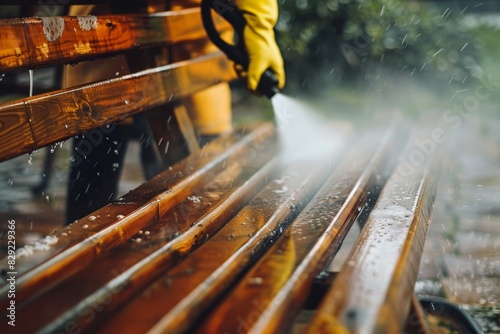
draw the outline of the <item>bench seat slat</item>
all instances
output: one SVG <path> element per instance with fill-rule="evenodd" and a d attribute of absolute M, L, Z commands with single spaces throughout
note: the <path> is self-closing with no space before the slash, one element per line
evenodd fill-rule
<path fill-rule="evenodd" d="M 438 163 L 430 156 L 426 156 L 423 166 L 410 170 L 403 162 L 398 166 L 388 181 L 349 257 L 337 277 L 313 320 L 309 333 L 354 332 L 359 333 L 381 332 L 386 333 L 400 333 L 407 318 L 422 253 L 435 195 Z M 407 157 L 418 148 L 414 140 L 410 140 L 402 156 Z"/>
<path fill-rule="evenodd" d="M 375 180 L 374 176 L 383 168 L 383 162 L 393 148 L 396 136 L 395 130 L 391 128 L 380 143 L 380 147 L 376 150 L 376 143 L 373 138 L 362 140 L 347 152 L 338 166 L 319 191 L 292 224 L 284 237 L 277 242 L 240 282 L 236 288 L 207 317 L 207 321 L 197 326 L 197 332 L 202 333 L 245 331 L 251 330 L 256 333 L 278 333 L 285 330 L 300 310 L 306 299 L 314 278 L 328 263 L 329 259 L 335 254 L 347 232 L 359 213 L 358 208 L 363 207 L 367 196 L 367 190 Z M 376 151 L 373 155 L 366 153 Z M 156 333 L 161 332 L 160 327 Z"/>
<path fill-rule="evenodd" d="M 24 247 L 18 250 L 16 265 L 19 275 L 24 274 L 51 258 L 63 252 L 117 222 L 117 217 L 126 216 L 149 202 L 156 196 L 170 189 L 184 178 L 203 168 L 213 160 L 230 148 L 237 144 L 243 134 L 249 134 L 257 130 L 255 126 L 247 126 L 244 132 L 236 131 L 211 142 L 203 148 L 203 153 L 198 156 L 189 157 L 172 167 L 168 173 L 163 173 L 161 177 L 155 178 L 148 182 L 143 184 L 94 213 L 80 219 L 89 224 L 73 224 L 55 231 L 52 235 L 57 238 L 57 242 L 46 248 L 41 249 L 29 247 Z M 0 264 L 0 270 L 8 267 L 6 259 L 1 259 Z M 210 180 L 210 176 L 204 176 L 202 180 Z M 270 127 L 266 127 L 268 132 L 272 131 Z M 238 147 L 234 152 L 238 153 Z"/>
<path fill-rule="evenodd" d="M 0 124 L 10 125 L 8 129 L 0 132 L 0 162 L 47 145 L 52 144 L 91 129 L 124 119 L 129 116 L 186 96 L 221 81 L 228 81 L 235 77 L 235 73 L 222 53 L 215 53 L 191 60 L 164 66 L 96 83 L 39 95 L 14 102 L 0 105 Z M 18 122 L 12 122 L 13 114 L 18 118 Z M 28 127 L 32 129 L 32 133 L 27 132 Z"/>
<path fill-rule="evenodd" d="M 114 318 L 99 330 L 100 333 L 125 330 L 123 319 L 139 312 L 147 321 L 134 323 L 136 332 L 145 332 L 161 319 L 163 331 L 176 332 L 189 329 L 195 319 L 199 318 L 245 269 L 264 251 L 273 244 L 272 240 L 278 238 L 290 222 L 303 207 L 325 179 L 327 171 L 333 168 L 330 164 L 324 164 L 314 167 L 309 163 L 298 163 L 283 171 L 273 180 L 244 208 L 209 241 L 190 255 L 187 260 L 182 262 L 146 290 Z M 158 305 L 144 314 L 145 306 L 153 304 Z M 331 157 L 333 162 L 337 160 L 337 155 Z"/>
<path fill-rule="evenodd" d="M 255 141 L 269 141 L 275 135 L 270 124 L 265 124 L 256 128 L 244 136 L 232 146 L 224 151 L 207 156 L 191 156 L 176 167 L 184 171 L 184 176 L 177 178 L 171 178 L 168 170 L 164 173 L 167 180 L 160 175 L 148 182 L 154 185 L 158 192 L 148 192 L 149 200 L 123 218 L 118 211 L 111 218 L 100 214 L 100 209 L 91 215 L 106 220 L 113 220 L 114 223 L 95 233 L 84 238 L 80 235 L 81 242 L 65 248 L 30 271 L 17 277 L 16 301 L 20 304 L 43 293 L 55 285 L 88 265 L 103 253 L 121 244 L 186 198 L 196 186 L 209 180 L 212 170 L 224 170 L 225 162 L 231 155 L 240 156 L 248 153 L 254 150 Z M 7 305 L 8 301 L 5 293 L 0 301 L 0 305 Z M 85 232 L 84 224 L 78 223 L 75 228 Z M 0 288 L 1 292 L 6 292 L 9 285 L 5 284 Z M 133 192 L 148 189 L 147 184 Z M 100 223 L 96 218 L 95 224 Z M 221 141 L 227 138 L 221 137 Z"/>
<path fill-rule="evenodd" d="M 206 38 L 206 34 L 201 23 L 201 16 L 199 8 L 192 8 L 179 11 L 162 12 L 149 15 L 116 15 L 84 16 L 78 17 L 70 16 L 12 19 L 0 19 L 0 66 L 0 71 L 27 69 L 58 64 L 74 63 L 87 59 L 91 59 L 108 54 L 114 54 L 133 49 L 162 45 L 171 45 Z M 219 18 L 217 22 L 218 29 L 226 29 L 229 25 Z"/>
<path fill-rule="evenodd" d="M 176 260 L 186 255 L 207 240 L 207 235 L 213 235 L 238 207 L 256 193 L 256 192 L 273 172 L 277 166 L 277 160 L 275 159 L 269 162 L 240 187 L 220 206 L 216 208 L 182 235 L 164 245 L 159 249 L 139 262 L 86 298 L 42 329 L 40 333 L 51 333 L 63 331 L 68 323 L 75 323 L 80 328 L 85 329 L 89 326 L 96 324 L 87 322 L 84 315 L 98 306 L 103 308 L 98 315 L 99 319 L 106 319 L 125 302 L 144 289 L 161 274 L 172 266 Z M 109 303 L 102 305 L 102 300 L 112 293 L 113 297 Z M 227 206 L 230 210 L 225 210 Z"/>
<path fill-rule="evenodd" d="M 75 275 L 62 282 L 19 311 L 19 316 L 32 319 L 29 323 L 19 324 L 19 329 L 25 332 L 34 332 L 50 322 L 108 283 L 116 277 L 169 243 L 175 243 L 175 239 L 186 233 L 200 233 L 203 224 L 205 239 L 201 233 L 198 242 L 192 244 L 193 247 L 202 243 L 207 237 L 215 234 L 210 231 L 224 223 L 241 207 L 246 203 L 253 191 L 244 183 L 262 168 L 268 160 L 268 153 L 273 151 L 273 143 L 269 143 L 268 147 L 262 152 L 267 154 L 245 155 L 237 154 L 228 158 L 223 169 L 210 173 L 212 177 L 198 187 L 183 201 L 158 220 L 153 222 L 140 233 L 135 234 L 126 242 L 108 252 L 103 253 L 85 268 Z M 174 252 L 160 265 L 164 268 L 175 264 L 186 250 Z M 98 318 L 110 316 L 102 310 L 89 325 L 95 325 L 99 323 Z M 43 306 L 54 300 L 58 301 L 53 307 L 39 311 Z M 95 224 L 95 222 L 88 222 L 83 219 L 82 223 Z M 74 286 L 82 287 L 76 292 Z M 264 184 L 256 184 L 260 187 Z M 103 307 L 108 308 L 107 303 Z M 96 308 L 101 309 L 101 305 Z"/>

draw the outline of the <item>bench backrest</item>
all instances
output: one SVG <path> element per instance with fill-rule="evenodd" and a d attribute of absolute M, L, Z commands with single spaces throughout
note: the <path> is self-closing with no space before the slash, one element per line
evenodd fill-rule
<path fill-rule="evenodd" d="M 206 38 L 198 8 L 177 11 L 170 11 L 151 14 L 132 13 L 113 15 L 75 17 L 64 16 L 5 19 L 0 20 L 0 72 L 5 73 L 55 65 L 74 64 L 82 61 L 125 54 L 131 59 L 139 59 L 149 67 L 138 71 L 131 68 L 134 73 L 76 87 L 70 87 L 6 103 L 0 105 L 0 162 L 104 125 L 122 120 L 129 116 L 172 102 L 216 83 L 234 78 L 234 72 L 223 54 L 215 53 L 176 63 L 164 63 L 158 67 L 154 57 L 143 58 L 145 48 L 157 53 L 159 48 L 170 48 L 181 43 L 195 43 Z M 224 21 L 219 20 L 219 28 L 229 27 Z M 21 3 L 34 5 L 39 2 L 22 1 Z M 95 3 L 116 3 L 116 1 L 95 1 Z M 71 4 L 86 3 L 90 1 L 72 1 Z"/>

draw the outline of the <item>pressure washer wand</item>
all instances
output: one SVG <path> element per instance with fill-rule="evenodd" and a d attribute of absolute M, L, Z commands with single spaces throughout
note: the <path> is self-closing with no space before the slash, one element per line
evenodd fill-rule
<path fill-rule="evenodd" d="M 226 54 L 228 58 L 248 71 L 249 62 L 249 58 L 244 45 L 243 35 L 243 31 L 246 25 L 246 20 L 231 0 L 202 0 L 201 7 L 202 20 L 207 34 L 213 43 Z M 236 45 L 231 45 L 222 40 L 215 26 L 211 13 L 211 9 L 213 9 L 231 24 L 235 31 L 238 39 Z M 273 70 L 269 68 L 263 74 L 260 79 L 256 90 L 271 99 L 279 90 L 278 86 L 279 82 Z"/>

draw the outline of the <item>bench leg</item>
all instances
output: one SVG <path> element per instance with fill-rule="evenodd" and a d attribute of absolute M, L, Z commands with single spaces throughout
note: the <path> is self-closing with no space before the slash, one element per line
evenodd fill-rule
<path fill-rule="evenodd" d="M 425 313 L 416 294 L 415 293 L 412 295 L 410 307 L 410 312 L 407 319 L 403 333 L 414 334 L 426 334 L 430 333 L 425 317 Z"/>

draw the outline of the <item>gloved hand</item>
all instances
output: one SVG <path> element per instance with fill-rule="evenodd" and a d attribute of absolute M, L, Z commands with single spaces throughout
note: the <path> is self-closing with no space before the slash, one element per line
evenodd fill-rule
<path fill-rule="evenodd" d="M 244 30 L 243 35 L 244 42 L 248 53 L 250 62 L 247 74 L 247 85 L 250 90 L 255 91 L 262 75 L 264 71 L 270 68 L 274 71 L 279 81 L 278 88 L 283 88 L 285 81 L 285 74 L 282 56 L 275 39 L 273 28 L 277 21 L 278 15 L 278 7 L 277 0 L 236 0 L 236 5 L 243 15 L 247 24 Z"/>

